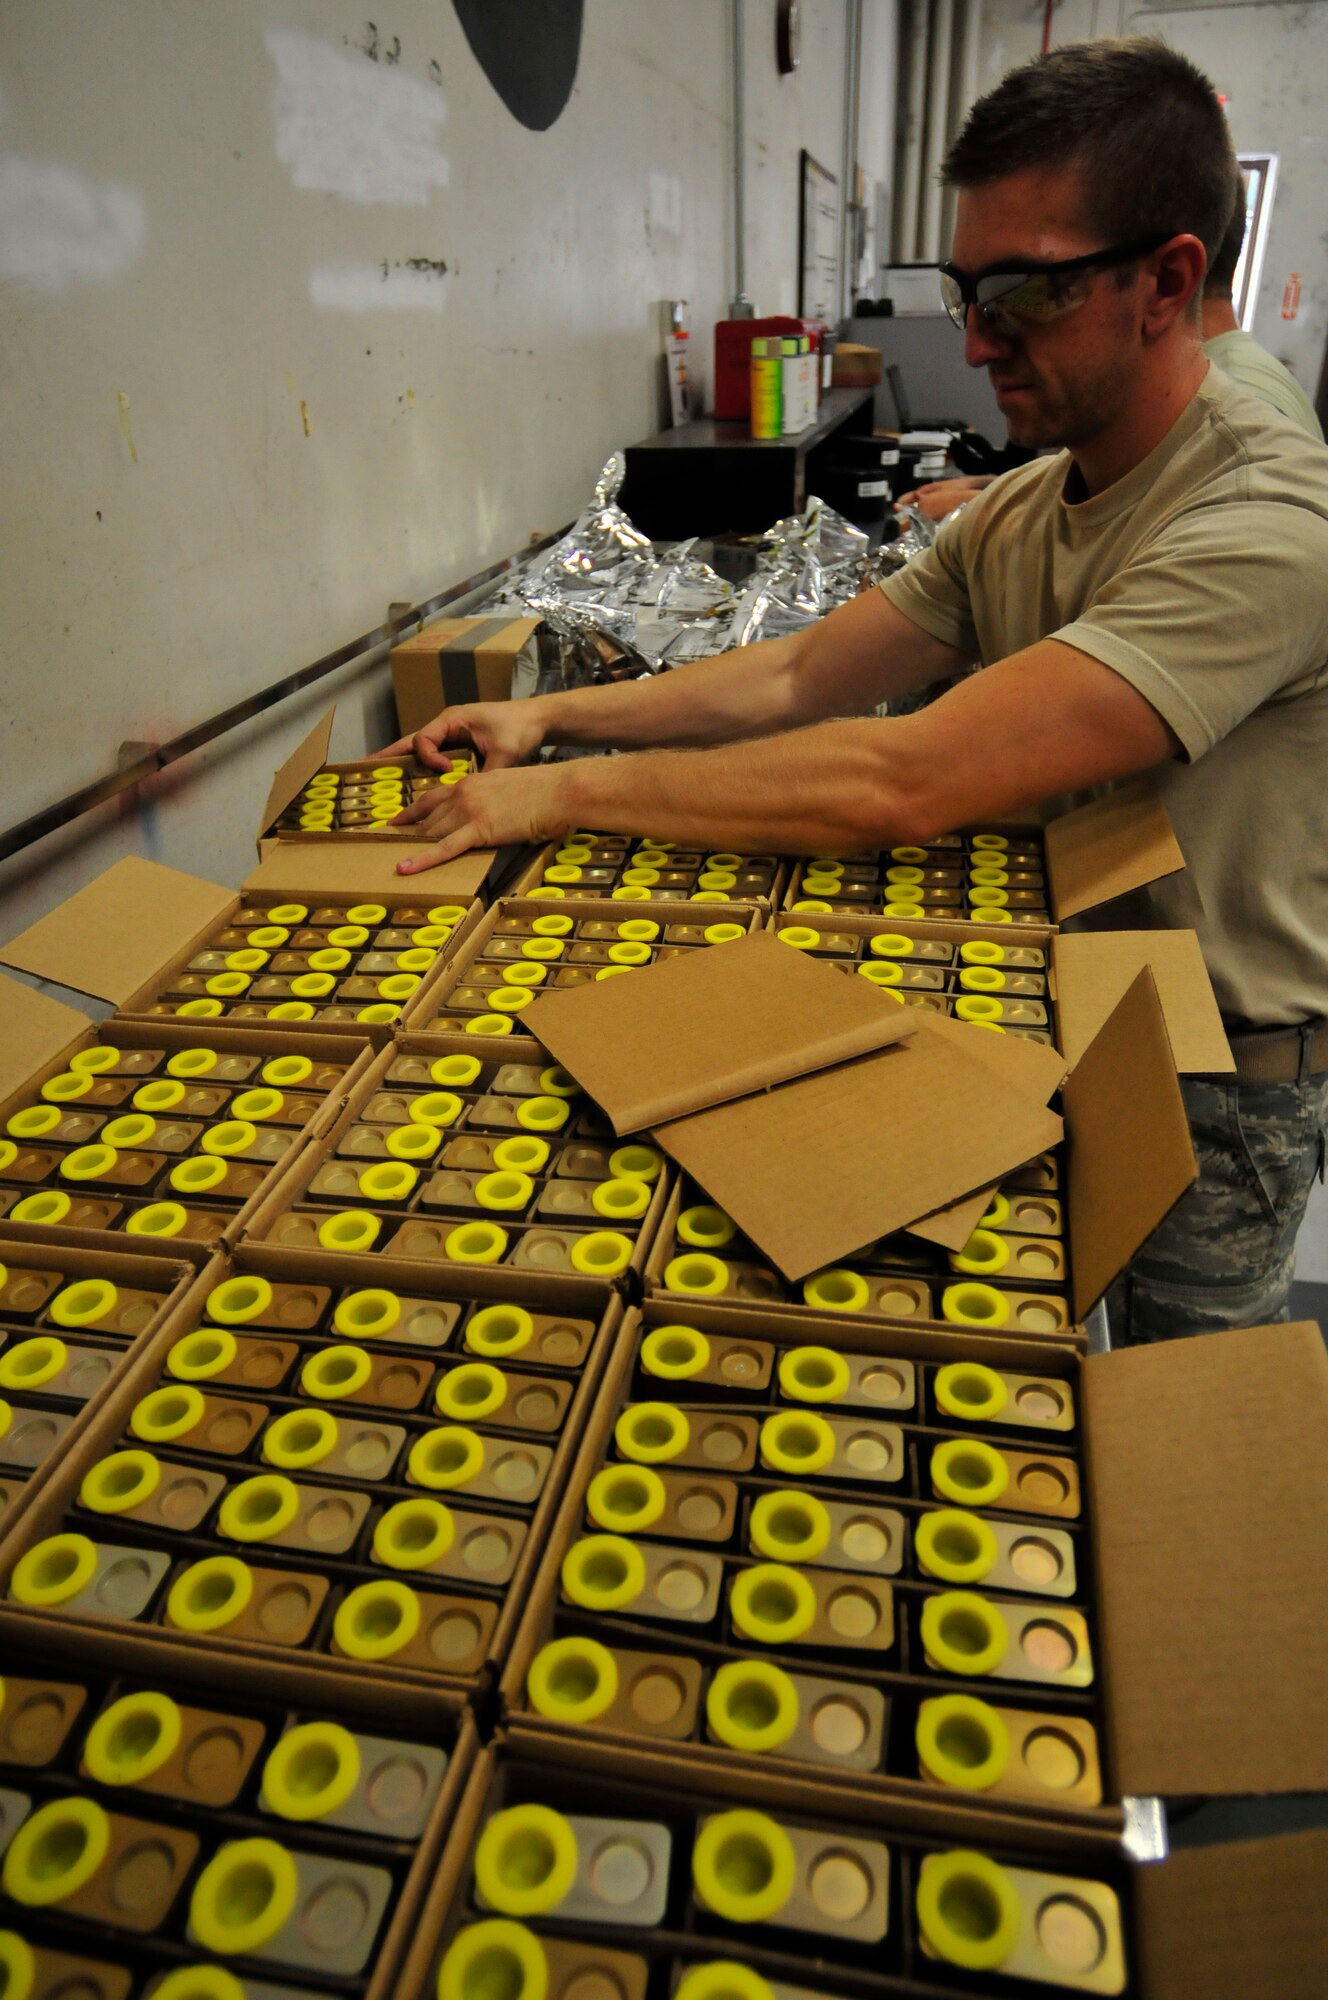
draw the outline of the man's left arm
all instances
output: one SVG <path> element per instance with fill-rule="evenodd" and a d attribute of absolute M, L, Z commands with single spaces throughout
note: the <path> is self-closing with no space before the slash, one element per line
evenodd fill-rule
<path fill-rule="evenodd" d="M 1141 772 L 1177 754 L 1177 739 L 1150 703 L 1113 669 L 1059 641 L 1049 639 L 971 676 L 916 714 L 897 718 L 835 721 L 713 750 L 652 752 L 543 765 L 535 771 L 497 772 L 456 787 L 453 822 L 429 857 L 431 866 L 476 846 L 553 838 L 576 828 L 641 834 L 690 846 L 751 852 L 839 853 L 921 842 L 973 820 L 1023 811 L 1050 796 Z"/>

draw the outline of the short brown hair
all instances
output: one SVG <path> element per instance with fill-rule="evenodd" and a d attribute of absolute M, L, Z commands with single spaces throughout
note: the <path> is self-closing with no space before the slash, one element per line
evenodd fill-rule
<path fill-rule="evenodd" d="M 1065 45 L 1013 70 L 972 109 L 942 165 L 942 181 L 959 189 L 991 183 L 1028 168 L 1081 167 L 1085 219 L 1106 245 L 1185 233 L 1198 237 L 1211 264 L 1232 215 L 1239 179 L 1226 118 L 1210 81 L 1193 63 L 1157 38 L 1141 37 Z"/>
<path fill-rule="evenodd" d="M 1231 219 L 1216 251 L 1210 260 L 1204 286 L 1205 297 L 1225 297 L 1231 294 L 1237 265 L 1244 242 L 1247 224 L 1246 198 L 1243 184 L 1238 187 L 1237 200 Z"/>

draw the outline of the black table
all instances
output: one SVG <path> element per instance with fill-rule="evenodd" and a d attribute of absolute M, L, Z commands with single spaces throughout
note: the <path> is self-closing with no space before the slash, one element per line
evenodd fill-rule
<path fill-rule="evenodd" d="M 643 440 L 625 450 L 626 475 L 619 501 L 636 525 L 654 540 L 676 540 L 690 535 L 759 532 L 779 518 L 802 512 L 807 500 L 806 463 L 809 452 L 838 435 L 870 433 L 873 423 L 874 388 L 831 389 L 822 401 L 816 423 L 802 432 L 775 439 L 752 439 L 747 423 L 702 418 Z"/>

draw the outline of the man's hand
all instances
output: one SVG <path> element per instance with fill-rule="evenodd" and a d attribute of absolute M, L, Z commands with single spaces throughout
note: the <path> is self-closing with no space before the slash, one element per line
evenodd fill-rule
<path fill-rule="evenodd" d="M 547 763 L 531 769 L 497 770 L 490 768 L 450 786 L 431 789 L 412 802 L 389 824 L 438 843 L 428 854 L 399 861 L 396 871 L 402 875 L 422 872 L 453 859 L 471 849 L 540 842 L 567 831 L 571 823 L 567 764 Z"/>
<path fill-rule="evenodd" d="M 992 483 L 995 475 L 975 475 L 927 483 L 903 495 L 894 503 L 896 507 L 912 504 L 930 521 L 939 522 L 969 499 Z"/>
<path fill-rule="evenodd" d="M 433 769 L 448 769 L 447 751 L 473 746 L 482 770 L 497 771 L 533 759 L 544 742 L 543 704 L 532 699 L 462 705 L 444 710 L 413 736 L 407 736 L 369 758 L 370 763 L 414 752 L 422 764 Z"/>

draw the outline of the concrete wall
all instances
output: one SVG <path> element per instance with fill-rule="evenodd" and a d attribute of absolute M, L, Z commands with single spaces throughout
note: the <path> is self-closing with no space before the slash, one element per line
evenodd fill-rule
<path fill-rule="evenodd" d="M 525 131 L 501 105 L 445 0 L 386 0 L 372 30 L 351 0 L 10 0 L 0 12 L 0 461 L 6 467 L 0 593 L 5 825 L 113 766 L 122 742 L 161 740 L 381 622 L 389 602 L 434 592 L 574 514 L 608 451 L 658 427 L 660 299 L 688 298 L 700 371 L 732 285 L 729 10 L 722 0 L 588 0 L 578 80 L 566 110 L 548 132 Z M 253 864 L 253 826 L 271 771 L 334 694 L 341 702 L 333 754 L 352 756 L 387 737 L 384 675 L 347 671 L 0 869 L 0 936 L 11 934 L 127 851 L 234 882 Z M 747 289 L 764 307 L 787 309 L 796 298 L 798 149 L 803 144 L 839 170 L 846 0 L 805 0 L 802 69 L 778 80 L 770 0 L 747 0 L 750 182 Z M 867 0 L 868 12 L 893 22 L 893 0 Z"/>
<path fill-rule="evenodd" d="M 1255 338 L 1287 365 L 1313 400 L 1317 390 L 1328 330 L 1328 231 L 1325 227 L 1323 191 L 1328 173 L 1328 5 L 1281 4 L 1281 0 L 1228 0 L 1218 5 L 1145 6 L 1126 0 L 1062 0 L 1054 15 L 1054 45 L 1110 34 L 1156 34 L 1191 58 L 1210 76 L 1226 103 L 1237 152 L 1274 152 L 1280 157 L 1273 218 L 1253 330 Z M 1006 70 L 1038 53 L 1041 43 L 1042 9 L 1022 0 L 984 0 L 980 85 L 989 90 Z M 1299 273 L 1302 294 L 1295 319 L 1282 319 L 1283 292 L 1292 273 Z"/>

